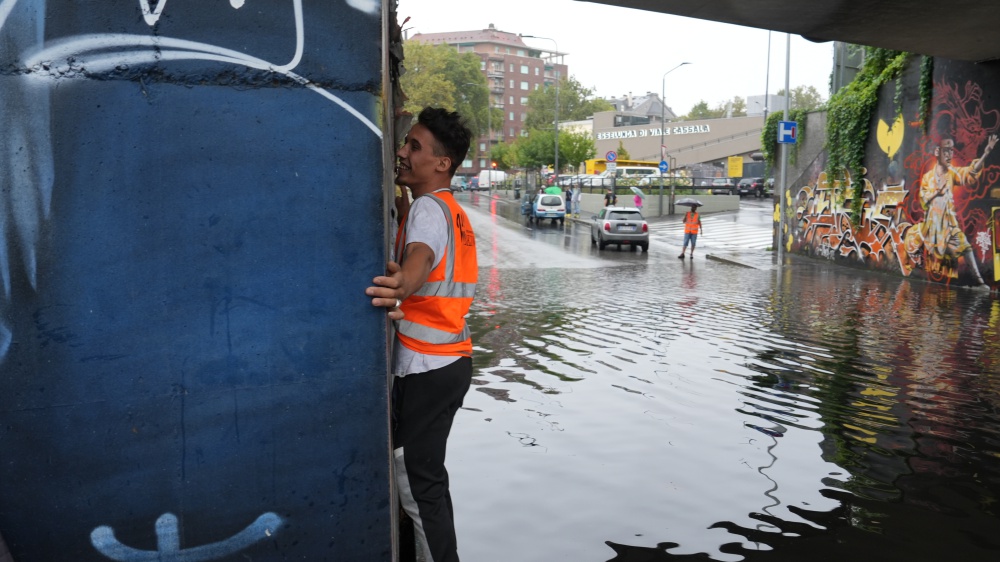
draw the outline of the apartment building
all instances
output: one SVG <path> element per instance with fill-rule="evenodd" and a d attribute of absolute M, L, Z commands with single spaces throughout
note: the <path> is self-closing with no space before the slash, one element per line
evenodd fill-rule
<path fill-rule="evenodd" d="M 555 48 L 547 49 L 538 45 L 553 42 L 542 39 L 526 39 L 533 44 L 528 46 L 519 34 L 499 30 L 491 23 L 487 29 L 434 33 L 417 33 L 407 40 L 432 44 L 449 44 L 462 53 L 471 52 L 481 57 L 481 70 L 487 79 L 492 107 L 502 109 L 504 118 L 502 128 L 493 123 L 494 131 L 478 139 L 474 156 L 465 161 L 457 174 L 468 175 L 475 174 L 489 167 L 488 155 L 492 144 L 500 142 L 511 142 L 526 133 L 525 126 L 528 108 L 528 97 L 531 92 L 568 76 L 568 68 L 564 63 L 565 54 Z"/>

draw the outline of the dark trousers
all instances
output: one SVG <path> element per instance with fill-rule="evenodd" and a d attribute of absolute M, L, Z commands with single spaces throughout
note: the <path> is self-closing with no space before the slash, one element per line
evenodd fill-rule
<path fill-rule="evenodd" d="M 414 531 L 423 547 L 426 562 L 459 562 L 447 471 L 444 466 L 447 440 L 455 414 L 461 406 L 471 382 L 472 366 L 471 358 L 463 357 L 449 365 L 431 371 L 395 378 L 392 395 L 394 465 L 401 504 L 405 512 L 413 521 Z"/>

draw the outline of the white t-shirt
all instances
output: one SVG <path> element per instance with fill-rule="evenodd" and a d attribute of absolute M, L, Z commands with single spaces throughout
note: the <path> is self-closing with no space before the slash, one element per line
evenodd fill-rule
<path fill-rule="evenodd" d="M 414 200 L 409 210 L 405 225 L 406 244 L 420 242 L 426 244 L 435 255 L 432 270 L 437 267 L 446 250 L 448 221 L 437 202 L 428 200 L 434 195 L 425 195 Z M 460 356 L 443 356 L 422 354 L 405 347 L 396 339 L 394 352 L 395 358 L 394 375 L 401 376 L 425 372 L 443 367 L 458 360 Z"/>

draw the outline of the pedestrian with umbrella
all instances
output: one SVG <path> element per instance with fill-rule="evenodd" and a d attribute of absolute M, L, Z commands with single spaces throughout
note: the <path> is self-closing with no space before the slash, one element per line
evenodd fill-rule
<path fill-rule="evenodd" d="M 685 214 L 684 221 L 684 240 L 681 254 L 677 257 L 684 260 L 686 249 L 690 241 L 691 249 L 690 259 L 693 259 L 698 233 L 703 232 L 703 228 L 697 208 L 703 204 L 701 202 L 691 198 L 685 198 L 677 201 L 676 205 L 689 206 L 690 210 Z"/>
<path fill-rule="evenodd" d="M 645 196 L 641 189 L 632 185 L 630 188 L 634 194 L 634 204 L 637 209 L 641 212 Z"/>

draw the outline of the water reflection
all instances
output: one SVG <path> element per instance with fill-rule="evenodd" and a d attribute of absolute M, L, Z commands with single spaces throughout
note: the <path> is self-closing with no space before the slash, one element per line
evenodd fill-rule
<path fill-rule="evenodd" d="M 485 298 L 478 298 L 470 320 L 476 349 L 476 383 L 454 429 L 450 456 L 462 556 L 472 560 L 583 560 L 648 561 L 687 558 L 723 560 L 987 560 L 1000 556 L 996 499 L 1000 488 L 1000 398 L 1000 304 L 981 295 L 849 271 L 830 270 L 799 259 L 780 273 L 743 270 L 703 260 L 560 269 L 486 267 L 480 277 L 489 281 Z"/>

